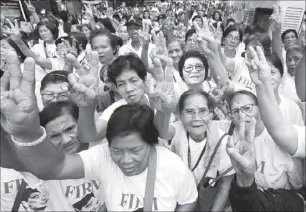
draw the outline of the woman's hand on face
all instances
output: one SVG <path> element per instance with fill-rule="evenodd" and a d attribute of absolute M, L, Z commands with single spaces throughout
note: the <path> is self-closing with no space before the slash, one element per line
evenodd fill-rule
<path fill-rule="evenodd" d="M 270 29 L 273 31 L 277 30 L 281 30 L 282 26 L 282 12 L 281 7 L 278 2 L 278 4 L 273 6 L 274 8 L 273 12 L 269 19 L 270 21 Z"/>
<path fill-rule="evenodd" d="M 0 104 L 1 114 L 1 124 L 4 130 L 9 134 L 14 136 L 17 141 L 36 141 L 41 135 L 40 130 L 39 109 L 38 111 L 37 100 L 35 94 L 35 61 L 31 58 L 27 58 L 24 63 L 24 69 L 22 73 L 19 59 L 15 51 L 9 51 L 7 54 L 7 63 L 8 71 L 5 72 L 1 79 L 1 100 Z"/>
<path fill-rule="evenodd" d="M 261 47 L 257 46 L 256 48 L 256 52 L 255 49 L 252 47 L 248 47 L 248 49 L 250 52 L 251 57 L 251 61 L 250 62 L 246 61 L 246 64 L 249 70 L 250 76 L 252 80 L 255 85 L 260 85 L 266 82 L 270 82 L 271 73 L 271 69 L 267 61 L 263 51 Z"/>
<path fill-rule="evenodd" d="M 82 66 L 73 55 L 69 54 L 67 55 L 67 59 L 72 65 L 76 70 L 77 74 L 73 73 L 69 74 L 68 79 L 70 84 L 70 88 L 62 88 L 65 90 L 69 90 L 70 94 L 70 99 L 76 104 L 80 107 L 95 107 L 97 106 L 99 90 L 98 68 L 99 62 L 99 57 L 98 53 L 94 51 L 91 56 L 90 63 L 90 70 L 85 70 Z"/>
<path fill-rule="evenodd" d="M 148 80 L 147 88 L 147 92 L 151 101 L 152 105 L 152 107 L 160 111 L 172 111 L 176 106 L 177 102 L 175 98 L 173 79 L 173 62 L 171 58 L 157 57 L 153 59 L 155 77 Z M 165 60 L 163 62 L 167 64 L 165 68 L 166 69 L 163 69 L 161 60 Z"/>
<path fill-rule="evenodd" d="M 251 118 L 247 123 L 243 118 L 240 123 L 238 127 L 238 141 L 234 140 L 233 136 L 229 136 L 226 149 L 231 161 L 231 163 L 236 173 L 237 177 L 237 182 L 239 186 L 244 187 L 249 187 L 254 181 L 254 174 L 256 170 L 256 159 L 254 143 L 256 122 L 255 118 Z"/>

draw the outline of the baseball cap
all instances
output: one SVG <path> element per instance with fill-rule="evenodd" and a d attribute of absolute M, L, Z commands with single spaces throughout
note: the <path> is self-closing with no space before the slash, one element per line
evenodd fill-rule
<path fill-rule="evenodd" d="M 131 16 L 126 23 L 126 26 L 133 25 L 140 26 L 141 28 L 142 24 L 142 18 L 139 16 Z"/>

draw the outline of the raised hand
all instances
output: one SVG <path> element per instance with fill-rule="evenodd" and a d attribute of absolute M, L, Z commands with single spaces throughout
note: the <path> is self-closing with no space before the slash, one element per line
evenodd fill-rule
<path fill-rule="evenodd" d="M 93 17 L 93 13 L 94 15 L 92 7 L 89 3 L 89 5 L 85 4 L 84 4 L 84 8 L 85 10 L 84 11 L 86 16 L 91 17 Z"/>
<path fill-rule="evenodd" d="M 157 57 L 153 59 L 154 68 L 154 72 L 155 74 L 154 78 L 148 79 L 148 81 L 147 92 L 151 101 L 152 107 L 160 111 L 172 111 L 175 107 L 177 102 L 176 102 L 174 90 L 173 77 L 173 63 L 172 59 L 163 57 Z M 164 61 L 167 65 L 165 69 L 163 69 L 161 60 L 165 60 Z"/>
<path fill-rule="evenodd" d="M 10 35 L 10 36 L 13 40 L 20 39 L 21 37 L 20 31 L 19 29 L 18 22 L 15 18 L 14 23 L 14 24 L 8 19 L 5 20 L 8 22 L 8 23 L 10 27 L 11 28 L 7 30 L 6 33 Z"/>
<path fill-rule="evenodd" d="M 281 7 L 278 2 L 278 4 L 273 6 L 274 8 L 273 12 L 269 19 L 270 21 L 270 27 L 272 31 L 274 31 L 278 29 L 279 30 L 281 29 L 282 25 L 282 12 Z"/>
<path fill-rule="evenodd" d="M 254 174 L 256 170 L 256 160 L 254 143 L 255 131 L 256 121 L 254 117 L 249 120 L 241 120 L 241 121 L 238 127 L 238 137 L 236 142 L 232 135 L 229 137 L 226 149 L 229 156 L 231 160 L 232 165 L 235 170 L 237 177 L 237 182 L 239 186 L 244 187 L 249 187 L 253 183 L 254 179 Z"/>
<path fill-rule="evenodd" d="M 227 97 L 231 96 L 234 92 L 235 86 L 233 81 L 229 80 L 228 79 L 223 87 L 220 82 L 220 78 L 218 75 L 216 85 L 217 83 L 217 88 L 214 89 L 209 92 L 209 94 L 213 101 L 215 105 L 219 106 L 223 106 L 226 105 L 226 101 Z"/>
<path fill-rule="evenodd" d="M 212 56 L 214 56 L 218 54 L 219 43 L 218 42 L 214 37 L 213 33 L 209 30 L 209 28 L 205 23 L 203 29 L 200 28 L 196 22 L 193 23 L 197 34 L 197 38 L 199 43 L 200 48 L 201 48 L 207 57 Z"/>
<path fill-rule="evenodd" d="M 35 92 L 35 61 L 31 58 L 27 58 L 24 63 L 24 68 L 23 72 L 21 71 L 19 59 L 15 51 L 9 51 L 7 54 L 7 66 L 9 67 L 1 79 L 1 99 L 0 103 L 1 115 L 1 125 L 7 133 L 14 136 L 16 140 L 20 142 L 25 141 L 34 141 L 40 137 L 40 127 L 39 112 Z"/>
<path fill-rule="evenodd" d="M 248 49 L 250 52 L 251 57 L 251 61 L 250 62 L 246 61 L 246 64 L 249 70 L 250 76 L 252 80 L 255 85 L 259 85 L 265 82 L 270 81 L 271 71 L 271 69 L 267 61 L 263 51 L 261 47 L 257 46 L 256 48 L 256 52 L 255 49 L 253 47 L 249 47 Z"/>
<path fill-rule="evenodd" d="M 90 69 L 86 71 L 73 55 L 69 54 L 67 55 L 67 59 L 73 66 L 78 74 L 73 73 L 68 75 L 68 79 L 70 84 L 70 88 L 62 88 L 65 90 L 69 89 L 70 95 L 70 99 L 74 102 L 80 107 L 93 107 L 97 106 L 98 98 L 99 85 L 98 72 L 99 58 L 98 53 L 94 51 L 91 56 L 91 60 L 89 61 L 90 65 Z"/>
<path fill-rule="evenodd" d="M 143 20 L 142 23 L 142 30 L 139 34 L 140 38 L 141 38 L 141 42 L 144 44 L 148 44 L 150 41 L 150 22 L 146 20 Z"/>
<path fill-rule="evenodd" d="M 155 44 L 156 48 L 153 49 L 150 56 L 152 59 L 158 56 L 161 56 L 168 57 L 167 53 L 168 53 L 167 49 L 166 40 L 162 31 L 160 31 L 157 35 L 152 29 L 151 36 L 152 34 L 153 44 Z"/>
<path fill-rule="evenodd" d="M 25 1 L 24 2 L 26 5 L 27 10 L 31 13 L 37 12 L 36 11 L 36 10 L 34 6 L 32 5 L 31 0 L 27 1 L 29 2 Z"/>

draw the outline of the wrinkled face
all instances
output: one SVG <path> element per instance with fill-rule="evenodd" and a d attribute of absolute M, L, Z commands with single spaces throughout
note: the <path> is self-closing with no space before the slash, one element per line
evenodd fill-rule
<path fill-rule="evenodd" d="M 295 32 L 288 32 L 284 37 L 283 44 L 284 42 L 285 49 L 292 45 L 296 42 L 297 38 L 295 34 L 293 33 Z"/>
<path fill-rule="evenodd" d="M 2 39 L 0 42 L 0 58 L 1 62 L 6 62 L 6 56 L 8 52 L 12 51 L 16 52 L 14 48 L 10 45 L 6 39 Z"/>
<path fill-rule="evenodd" d="M 68 85 L 66 82 L 62 82 L 60 83 L 51 83 L 47 84 L 45 88 L 41 92 L 42 102 L 44 106 L 48 105 L 49 103 L 54 102 L 65 101 L 69 99 L 69 92 L 65 91 L 62 90 L 63 86 L 67 86 Z"/>
<path fill-rule="evenodd" d="M 295 76 L 296 70 L 297 67 L 299 63 L 303 56 L 302 52 L 298 51 L 292 51 L 288 53 L 287 52 L 286 59 L 286 64 L 288 69 L 288 73 L 292 76 Z"/>
<path fill-rule="evenodd" d="M 200 59 L 198 58 L 191 58 L 193 57 L 189 58 L 185 61 L 183 69 L 183 79 L 186 83 L 188 85 L 194 85 L 199 84 L 204 82 L 205 76 L 205 70 L 204 65 Z"/>
<path fill-rule="evenodd" d="M 132 25 L 128 25 L 127 30 L 129 37 L 133 40 L 139 40 L 139 35 L 141 28 L 142 27 L 133 24 Z"/>
<path fill-rule="evenodd" d="M 273 87 L 273 89 L 276 93 L 277 92 L 280 84 L 281 83 L 281 79 L 282 77 L 280 72 L 272 63 L 268 62 L 268 63 L 271 68 L 271 83 Z"/>
<path fill-rule="evenodd" d="M 239 44 L 240 40 L 239 39 L 239 32 L 237 31 L 233 31 L 229 33 L 226 37 L 224 41 L 225 41 L 224 43 L 226 48 L 231 49 L 236 49 Z"/>
<path fill-rule="evenodd" d="M 193 34 L 193 35 L 187 38 L 186 45 L 186 50 L 188 51 L 197 50 L 197 42 L 196 33 Z"/>
<path fill-rule="evenodd" d="M 122 72 L 116 79 L 117 88 L 116 86 L 117 91 L 122 97 L 125 100 L 129 103 L 137 103 L 141 101 L 143 99 L 145 91 L 145 81 L 142 80 L 133 69 L 126 69 L 122 71 Z"/>
<path fill-rule="evenodd" d="M 144 141 L 138 133 L 133 133 L 123 136 L 117 136 L 112 139 L 110 146 L 110 154 L 113 160 L 118 166 L 121 170 L 126 176 L 132 176 L 141 174 L 145 170 L 147 166 L 148 158 L 150 150 L 150 146 Z"/>
<path fill-rule="evenodd" d="M 250 122 L 252 117 L 253 117 L 257 120 L 260 119 L 259 111 L 255 101 L 254 102 L 253 98 L 248 95 L 244 94 L 236 94 L 233 98 L 231 102 L 231 107 L 230 112 L 232 117 L 233 123 L 234 121 L 235 126 L 239 126 L 239 122 L 240 124 L 241 120 L 245 120 L 246 122 Z"/>
<path fill-rule="evenodd" d="M 171 42 L 168 46 L 168 52 L 169 58 L 170 56 L 173 60 L 173 63 L 176 64 L 178 64 L 179 60 L 183 53 L 183 51 L 179 42 L 177 41 L 173 41 L 175 42 Z"/>
<path fill-rule="evenodd" d="M 49 122 L 46 126 L 46 132 L 52 143 L 54 145 L 61 150 L 67 153 L 73 154 L 78 152 L 80 148 L 80 143 L 77 139 L 77 122 L 68 112 L 64 112 L 61 116 Z"/>
<path fill-rule="evenodd" d="M 82 29 L 82 31 L 86 36 L 88 39 L 90 36 L 91 31 L 90 30 L 87 26 L 83 26 Z"/>
<path fill-rule="evenodd" d="M 112 47 L 110 43 L 110 41 L 108 37 L 104 35 L 98 35 L 92 39 L 92 43 L 91 43 L 93 52 L 94 51 L 97 51 L 99 55 L 99 59 L 102 64 L 108 64 L 113 61 L 114 57 L 115 50 Z"/>
<path fill-rule="evenodd" d="M 38 30 L 40 36 L 43 41 L 50 41 L 54 39 L 51 30 L 44 25 L 43 25 L 39 27 Z"/>
<path fill-rule="evenodd" d="M 184 107 L 182 111 L 180 111 L 180 119 L 182 122 L 184 126 L 186 131 L 192 136 L 198 137 L 199 136 L 203 135 L 204 133 L 207 129 L 209 121 L 212 120 L 213 116 L 212 112 L 209 110 L 208 106 L 208 102 L 205 96 L 204 96 L 200 94 L 195 94 L 190 96 L 185 99 Z"/>

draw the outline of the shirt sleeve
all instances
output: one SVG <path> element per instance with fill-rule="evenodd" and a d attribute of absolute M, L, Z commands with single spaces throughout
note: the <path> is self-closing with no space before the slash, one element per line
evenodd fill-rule
<path fill-rule="evenodd" d="M 104 146 L 109 144 L 102 144 L 90 148 L 90 149 L 80 152 L 79 154 L 82 159 L 84 166 L 85 178 L 89 179 L 94 177 L 98 177 L 100 179 L 102 172 L 101 167 L 105 167 L 106 160 L 106 150 L 105 152 L 106 146 Z M 105 170 L 102 171 L 105 172 Z"/>
<path fill-rule="evenodd" d="M 194 177 L 192 173 L 188 170 L 187 166 L 186 166 L 182 164 L 184 174 L 181 175 L 181 179 L 182 178 L 179 185 L 178 186 L 178 197 L 177 201 L 179 205 L 182 205 L 194 203 L 197 199 L 198 197 L 198 193 Z"/>
<path fill-rule="evenodd" d="M 306 143 L 305 138 L 305 126 L 301 126 L 293 125 L 296 131 L 297 131 L 298 137 L 298 145 L 296 153 L 292 156 L 295 157 L 299 157 L 304 158 L 306 157 L 305 150 L 306 152 L 305 147 L 305 141 Z"/>

